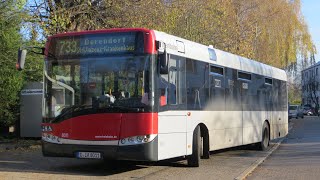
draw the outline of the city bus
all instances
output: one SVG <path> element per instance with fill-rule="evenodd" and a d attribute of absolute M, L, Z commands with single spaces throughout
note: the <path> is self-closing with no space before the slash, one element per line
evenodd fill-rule
<path fill-rule="evenodd" d="M 112 29 L 65 33 L 54 35 L 48 38 L 45 48 L 41 48 L 44 55 L 44 93 L 43 97 L 42 150 L 44 156 L 57 157 L 67 157 L 91 159 L 146 161 L 157 161 L 179 157 L 185 157 L 189 166 L 198 167 L 202 159 L 208 159 L 211 151 L 238 146 L 253 144 L 256 149 L 263 150 L 268 148 L 270 140 L 286 136 L 288 132 L 287 76 L 283 70 L 223 51 L 162 32 L 143 28 L 120 28 Z M 27 49 L 19 50 L 17 69 L 23 69 Z"/>

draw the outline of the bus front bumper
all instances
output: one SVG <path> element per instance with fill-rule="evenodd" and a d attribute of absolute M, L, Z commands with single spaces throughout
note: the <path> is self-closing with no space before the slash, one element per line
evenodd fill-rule
<path fill-rule="evenodd" d="M 71 157 L 76 158 L 76 152 L 97 152 L 101 153 L 102 158 L 105 159 L 126 160 L 139 161 L 158 161 L 158 136 L 154 140 L 148 143 L 135 145 L 121 146 L 97 145 L 87 145 L 65 144 L 58 144 L 42 141 L 42 152 L 44 156 L 51 157 Z"/>

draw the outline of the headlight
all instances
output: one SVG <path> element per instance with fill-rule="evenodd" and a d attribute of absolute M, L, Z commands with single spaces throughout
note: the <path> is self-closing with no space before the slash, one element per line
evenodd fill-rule
<path fill-rule="evenodd" d="M 138 136 L 134 136 L 122 139 L 121 139 L 119 144 L 120 146 L 129 145 L 133 145 L 147 143 L 151 142 L 157 135 L 153 134 L 151 135 L 146 135 Z"/>
<path fill-rule="evenodd" d="M 134 137 L 129 137 L 128 140 L 129 143 L 134 143 Z"/>
<path fill-rule="evenodd" d="M 144 136 L 137 136 L 136 138 L 137 142 L 141 142 L 140 143 L 144 140 Z"/>
<path fill-rule="evenodd" d="M 54 143 L 60 143 L 60 138 L 51 134 L 46 133 L 42 133 L 42 140 L 47 142 Z"/>

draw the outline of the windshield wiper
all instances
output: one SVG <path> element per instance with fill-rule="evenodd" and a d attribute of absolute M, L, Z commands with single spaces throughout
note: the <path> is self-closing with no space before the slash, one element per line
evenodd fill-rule
<path fill-rule="evenodd" d="M 114 108 L 118 108 L 118 109 L 130 111 L 137 112 L 144 112 L 144 107 L 130 107 L 117 105 L 111 104 L 110 107 Z"/>
<path fill-rule="evenodd" d="M 66 108 L 62 109 L 61 114 L 60 114 L 52 120 L 52 123 L 57 122 L 60 120 L 64 119 L 64 117 L 73 113 L 74 112 L 76 112 L 86 109 L 93 107 L 90 105 L 74 105 L 70 107 L 64 107 Z"/>
<path fill-rule="evenodd" d="M 127 112 L 143 112 L 145 111 L 144 107 L 130 107 L 118 105 L 110 104 L 110 105 L 103 107 L 95 107 L 91 105 L 76 105 L 69 107 L 64 108 L 59 115 L 52 120 L 51 123 L 57 123 L 66 119 L 82 115 L 94 114 L 98 113 L 109 112 L 118 112 L 120 113 L 124 111 Z"/>

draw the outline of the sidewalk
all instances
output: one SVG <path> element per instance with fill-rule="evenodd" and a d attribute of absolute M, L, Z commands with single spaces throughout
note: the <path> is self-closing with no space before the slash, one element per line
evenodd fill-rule
<path fill-rule="evenodd" d="M 30 149 L 39 148 L 41 147 L 41 140 L 34 140 L 16 139 L 10 140 L 12 139 L 8 140 L 0 140 L 0 152 L 13 150 L 22 149 L 27 149 L 32 148 Z"/>
<path fill-rule="evenodd" d="M 259 179 L 257 180 L 270 179 L 295 179 L 299 180 L 310 179 L 319 179 L 320 173 L 320 130 L 320 124 L 319 117 L 313 116 L 304 117 L 306 118 L 302 119 L 296 119 L 292 120 L 293 124 L 293 127 L 286 139 L 282 143 L 280 148 L 266 161 L 253 172 L 247 179 L 252 180 Z"/>

